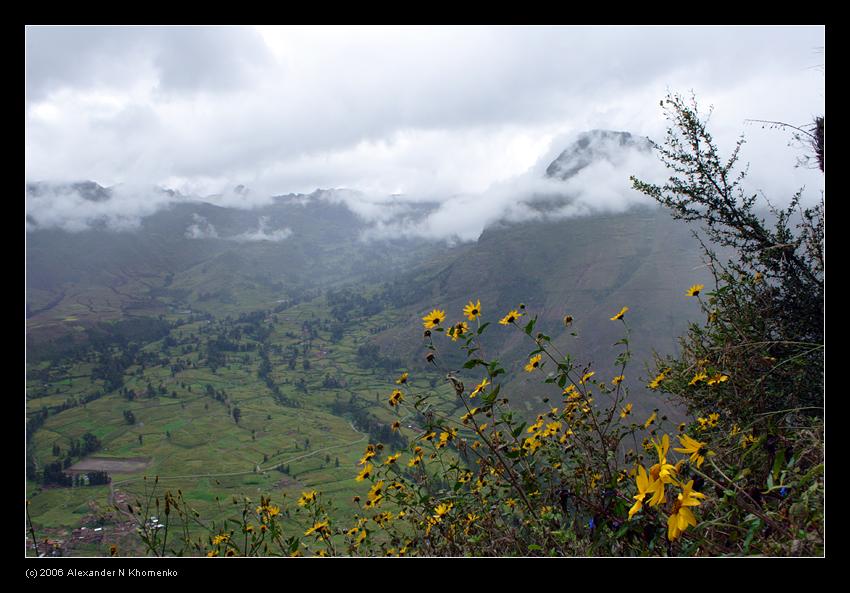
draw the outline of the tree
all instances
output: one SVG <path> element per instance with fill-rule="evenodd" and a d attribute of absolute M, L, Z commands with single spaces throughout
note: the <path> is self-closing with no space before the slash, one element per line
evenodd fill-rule
<path fill-rule="evenodd" d="M 706 241 L 700 238 L 718 288 L 700 298 L 708 322 L 704 325 L 693 324 L 682 341 L 683 356 L 658 362 L 660 371 L 668 367 L 680 372 L 703 368 L 723 373 L 729 378 L 723 389 L 709 389 L 705 382 L 689 385 L 692 374 L 680 384 L 668 381 L 666 386 L 686 400 L 693 411 L 712 405 L 730 413 L 741 422 L 761 414 L 794 407 L 804 413 L 819 413 L 823 400 L 824 280 L 824 199 L 813 207 L 801 208 L 802 189 L 793 195 L 788 206 L 782 209 L 766 204 L 773 221 L 771 225 L 758 213 L 759 197 L 744 190 L 747 170 L 736 167 L 744 140 L 740 137 L 730 157 L 723 159 L 707 127 L 709 117 L 702 117 L 693 96 L 689 101 L 678 95 L 669 95 L 662 103 L 670 125 L 663 145 L 652 143 L 672 175 L 661 187 L 632 177 L 633 186 L 670 210 L 676 219 L 701 223 Z M 728 262 L 713 250 L 719 248 L 733 255 Z"/>

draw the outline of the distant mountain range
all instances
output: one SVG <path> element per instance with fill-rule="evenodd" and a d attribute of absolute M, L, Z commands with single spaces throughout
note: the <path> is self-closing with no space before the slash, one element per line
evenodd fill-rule
<path fill-rule="evenodd" d="M 359 239 L 369 224 L 342 201 L 318 190 L 312 194 L 277 196 L 270 205 L 250 210 L 223 207 L 171 193 L 168 206 L 142 219 L 138 229 L 119 233 L 99 227 L 72 233 L 54 229 L 40 229 L 29 220 L 26 246 L 27 328 L 30 342 L 56 338 L 86 324 L 131 315 L 155 315 L 178 303 L 217 314 L 237 308 L 270 308 L 283 299 L 341 286 L 395 286 L 403 296 L 396 305 L 409 319 L 374 336 L 375 343 L 406 358 L 413 367 L 422 363 L 420 317 L 436 307 L 449 311 L 449 321 L 461 321 L 461 310 L 469 299 L 480 299 L 486 316 L 493 321 L 524 302 L 529 317 L 539 315 L 538 330 L 549 333 L 558 349 L 572 354 L 577 365 L 591 364 L 605 378 L 614 372 L 615 342 L 622 337 L 622 326 L 608 319 L 627 305 L 634 357 L 629 378 L 634 386 L 653 350 L 669 351 L 699 308 L 683 294 L 690 285 L 711 280 L 690 229 L 656 207 L 638 207 L 624 212 L 513 224 L 505 221 L 489 226 L 476 242 L 456 245 L 409 238 L 364 242 Z M 649 151 L 649 141 L 625 132 L 595 130 L 581 135 L 546 168 L 547 177 L 566 181 L 601 158 L 617 165 L 633 151 Z M 510 389 L 532 400 L 535 383 L 529 383 L 520 368 L 534 344 L 525 336 L 494 323 L 484 344 L 509 364 Z M 30 184 L 27 189 L 34 197 L 50 191 L 74 191 L 87 201 L 108 202 L 113 191 L 90 181 L 60 186 Z M 563 317 L 573 315 L 573 325 L 564 327 Z"/>

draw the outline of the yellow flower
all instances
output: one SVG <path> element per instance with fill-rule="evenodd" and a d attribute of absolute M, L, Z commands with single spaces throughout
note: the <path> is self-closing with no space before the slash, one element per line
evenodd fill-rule
<path fill-rule="evenodd" d="M 629 307 L 623 307 L 616 315 L 610 318 L 610 320 L 615 321 L 621 319 L 625 314 L 625 313 L 629 311 Z"/>
<path fill-rule="evenodd" d="M 627 403 L 625 407 L 621 410 L 620 415 L 621 418 L 625 418 L 631 414 L 632 408 L 633 407 L 632 403 Z"/>
<path fill-rule="evenodd" d="M 547 424 L 545 430 L 540 435 L 544 438 L 555 435 L 562 429 L 562 425 L 560 421 L 557 421 Z"/>
<path fill-rule="evenodd" d="M 408 378 L 408 372 L 404 372 L 396 381 L 397 384 L 404 384 L 407 382 Z"/>
<path fill-rule="evenodd" d="M 707 379 L 708 375 L 704 372 L 699 372 L 689 381 L 689 386 L 693 386 L 694 385 L 698 382 Z"/>
<path fill-rule="evenodd" d="M 745 449 L 757 442 L 758 439 L 752 434 L 746 434 L 742 436 L 740 441 L 741 447 Z"/>
<path fill-rule="evenodd" d="M 562 394 L 567 396 L 568 401 L 573 401 L 571 400 L 577 399 L 581 397 L 576 388 L 574 384 L 571 384 L 563 390 Z"/>
<path fill-rule="evenodd" d="M 383 480 L 374 484 L 370 490 L 368 494 L 368 498 L 371 499 L 378 497 L 383 491 L 384 482 Z"/>
<path fill-rule="evenodd" d="M 527 450 L 531 453 L 533 453 L 542 446 L 542 442 L 537 438 L 537 435 L 534 435 L 525 439 L 523 443 L 522 448 Z"/>
<path fill-rule="evenodd" d="M 399 452 L 393 455 L 389 455 L 383 464 L 387 465 L 395 463 L 400 457 L 401 456 L 401 452 Z"/>
<path fill-rule="evenodd" d="M 721 373 L 717 373 L 706 381 L 708 385 L 713 385 L 727 381 L 729 377 L 726 375 Z"/>
<path fill-rule="evenodd" d="M 315 502 L 318 492 L 314 490 L 309 492 L 303 492 L 302 495 L 297 504 L 300 506 L 306 506 L 309 502 Z"/>
<path fill-rule="evenodd" d="M 686 292 L 686 296 L 690 296 L 690 297 L 699 295 L 704 288 L 704 284 L 695 284 L 690 287 Z"/>
<path fill-rule="evenodd" d="M 524 368 L 526 372 L 532 372 L 540 367 L 540 362 L 542 358 L 542 354 L 538 354 L 531 358 L 528 363 Z"/>
<path fill-rule="evenodd" d="M 435 309 L 430 313 L 422 318 L 424 327 L 428 329 L 438 326 L 445 320 L 446 316 L 445 311 Z"/>
<path fill-rule="evenodd" d="M 668 538 L 671 542 L 676 539 L 687 529 L 688 525 L 693 526 L 697 525 L 696 519 L 689 507 L 700 505 L 699 498 L 705 498 L 704 494 L 698 492 L 692 491 L 694 480 L 691 480 L 683 486 L 683 491 L 678 495 L 677 499 L 674 503 L 673 510 L 668 520 Z"/>
<path fill-rule="evenodd" d="M 646 470 L 641 464 L 638 468 L 638 472 L 635 478 L 635 483 L 637 484 L 638 492 L 634 497 L 635 502 L 629 510 L 629 519 L 630 521 L 635 514 L 643 508 L 643 500 L 647 494 L 652 494 L 654 483 L 650 482 Z"/>
<path fill-rule="evenodd" d="M 394 432 L 398 432 L 400 429 L 400 422 L 398 421 L 394 421 L 391 426 L 391 430 Z"/>
<path fill-rule="evenodd" d="M 674 451 L 687 454 L 690 454 L 690 461 L 700 468 L 703 462 L 705 457 L 708 453 L 705 443 L 699 442 L 685 434 L 677 435 L 683 447 L 679 448 L 674 448 Z"/>
<path fill-rule="evenodd" d="M 393 407 L 397 406 L 404 398 L 403 394 L 399 389 L 395 389 L 392 393 L 389 399 L 389 405 Z"/>
<path fill-rule="evenodd" d="M 534 433 L 538 431 L 543 426 L 544 420 L 542 416 L 538 416 L 536 422 L 528 427 L 527 432 L 530 433 Z"/>
<path fill-rule="evenodd" d="M 452 338 L 452 341 L 457 341 L 458 338 L 466 334 L 469 330 L 468 324 L 465 322 L 459 322 L 451 327 L 447 330 L 447 334 Z"/>
<path fill-rule="evenodd" d="M 213 546 L 214 545 L 218 545 L 225 542 L 229 540 L 229 535 L 220 534 L 220 535 L 215 536 L 212 541 Z"/>
<path fill-rule="evenodd" d="M 615 377 L 610 381 L 615 386 L 620 384 L 624 379 L 624 375 L 620 375 Z"/>
<path fill-rule="evenodd" d="M 476 387 L 471 393 L 469 397 L 472 398 L 483 391 L 490 383 L 485 377 Z"/>
<path fill-rule="evenodd" d="M 511 310 L 506 316 L 498 322 L 503 325 L 508 325 L 515 322 L 523 315 L 516 310 Z"/>
<path fill-rule="evenodd" d="M 468 304 L 464 308 L 463 312 L 470 321 L 474 320 L 481 315 L 480 299 L 475 304 L 470 300 Z"/>
<path fill-rule="evenodd" d="M 588 379 L 595 375 L 595 371 L 591 371 L 589 372 L 584 374 L 579 382 L 580 384 L 584 385 Z"/>
<path fill-rule="evenodd" d="M 312 527 L 305 531 L 304 535 L 306 536 L 317 532 L 317 537 L 325 535 L 329 530 L 329 523 L 326 519 L 325 521 L 316 522 Z"/>
<path fill-rule="evenodd" d="M 469 420 L 477 413 L 478 409 L 477 406 L 476 408 L 472 408 L 469 412 L 465 414 L 460 418 L 462 423 L 464 424 L 468 424 Z"/>
<path fill-rule="evenodd" d="M 435 509 L 435 513 L 432 517 L 439 523 L 445 515 L 452 509 L 454 503 L 448 502 L 450 503 L 440 503 Z"/>
<path fill-rule="evenodd" d="M 649 502 L 650 506 L 654 506 L 658 504 L 663 504 L 666 500 L 664 485 L 671 483 L 676 483 L 675 478 L 678 474 L 682 462 L 680 461 L 674 466 L 667 462 L 666 457 L 669 447 L 669 436 L 665 434 L 660 442 L 652 441 L 658 455 L 659 462 L 651 467 L 649 471 L 650 482 L 655 485 L 651 487 L 654 492 L 652 499 Z"/>
<path fill-rule="evenodd" d="M 656 420 L 657 416 L 657 412 L 653 411 L 651 415 L 646 421 L 643 426 L 644 429 L 648 429 L 651 424 Z"/>
<path fill-rule="evenodd" d="M 650 389 L 654 390 L 658 388 L 660 384 L 666 377 L 666 371 L 663 371 L 658 375 L 647 385 Z"/>
<path fill-rule="evenodd" d="M 367 464 L 365 468 L 360 472 L 356 478 L 356 481 L 362 481 L 371 476 L 372 472 L 374 468 L 371 464 Z"/>
<path fill-rule="evenodd" d="M 458 432 L 456 428 L 450 428 L 448 432 L 440 432 L 439 443 L 438 448 L 440 448 L 457 437 Z"/>
<path fill-rule="evenodd" d="M 376 450 L 375 445 L 369 443 L 363 457 L 359 461 L 358 465 L 364 465 L 372 458 L 376 456 Z"/>

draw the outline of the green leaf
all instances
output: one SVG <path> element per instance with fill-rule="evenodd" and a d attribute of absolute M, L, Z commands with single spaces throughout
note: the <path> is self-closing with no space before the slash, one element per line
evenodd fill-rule
<path fill-rule="evenodd" d="M 537 316 L 535 315 L 536 316 L 532 319 L 525 325 L 524 330 L 526 334 L 530 336 L 532 332 L 537 320 Z"/>
<path fill-rule="evenodd" d="M 772 470 L 772 476 L 774 481 L 778 479 L 780 474 L 781 470 L 785 464 L 785 453 L 783 449 L 780 449 L 775 456 L 773 465 Z"/>
<path fill-rule="evenodd" d="M 749 548 L 757 530 L 759 530 L 762 524 L 761 519 L 756 519 L 752 524 L 744 540 L 743 545 L 743 549 L 744 553 L 748 553 Z"/>
<path fill-rule="evenodd" d="M 516 438 L 521 434 L 526 426 L 527 423 L 524 422 L 514 430 L 512 432 L 513 437 Z"/>
<path fill-rule="evenodd" d="M 482 334 L 485 329 L 489 326 L 491 322 L 485 322 L 487 323 L 483 323 L 478 329 L 476 333 L 479 335 Z"/>
<path fill-rule="evenodd" d="M 478 365 L 486 365 L 485 361 L 475 358 L 477 359 L 472 359 L 464 363 L 463 368 L 470 369 Z"/>

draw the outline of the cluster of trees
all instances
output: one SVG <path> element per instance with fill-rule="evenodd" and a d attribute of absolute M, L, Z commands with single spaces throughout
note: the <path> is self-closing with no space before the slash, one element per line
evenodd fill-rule
<path fill-rule="evenodd" d="M 92 432 L 86 432 L 82 438 L 82 442 L 78 439 L 74 439 L 71 443 L 69 449 L 69 457 L 83 457 L 99 450 L 102 446 L 102 442 Z"/>
<path fill-rule="evenodd" d="M 380 346 L 372 343 L 367 343 L 358 347 L 356 354 L 356 360 L 358 365 L 362 368 L 369 369 L 378 368 L 390 371 L 398 369 L 402 367 L 402 360 L 398 357 L 394 357 L 384 356 L 380 354 Z"/>
<path fill-rule="evenodd" d="M 82 440 L 76 439 L 72 440 L 64 458 L 46 463 L 40 473 L 30 447 L 27 450 L 27 478 L 45 485 L 55 485 L 67 487 L 74 485 L 74 478 L 64 472 L 73 464 L 73 457 L 83 457 L 100 449 L 102 445 L 101 441 L 92 433 L 88 432 L 83 435 Z M 52 451 L 54 456 L 58 457 L 63 453 L 58 443 L 54 443 Z M 99 476 L 95 476 L 94 481 L 89 480 L 89 484 L 105 483 L 109 482 L 98 482 Z"/>
<path fill-rule="evenodd" d="M 272 368 L 272 364 L 269 358 L 268 350 L 263 347 L 260 351 L 261 362 L 258 369 L 258 375 L 266 384 L 276 401 L 281 405 L 287 407 L 300 407 L 300 403 L 285 396 L 282 392 L 279 386 L 273 379 L 271 375 Z M 291 362 L 290 368 L 294 368 L 294 362 Z M 290 358 L 290 362 L 295 360 L 295 358 Z M 294 355 L 297 357 L 297 350 Z"/>
<path fill-rule="evenodd" d="M 402 450 L 407 448 L 409 443 L 407 438 L 399 432 L 394 432 L 389 425 L 384 423 L 374 415 L 368 411 L 369 403 L 353 394 L 347 401 L 338 399 L 331 406 L 332 414 L 349 417 L 357 429 L 369 434 L 370 442 L 388 444 L 392 449 Z"/>

